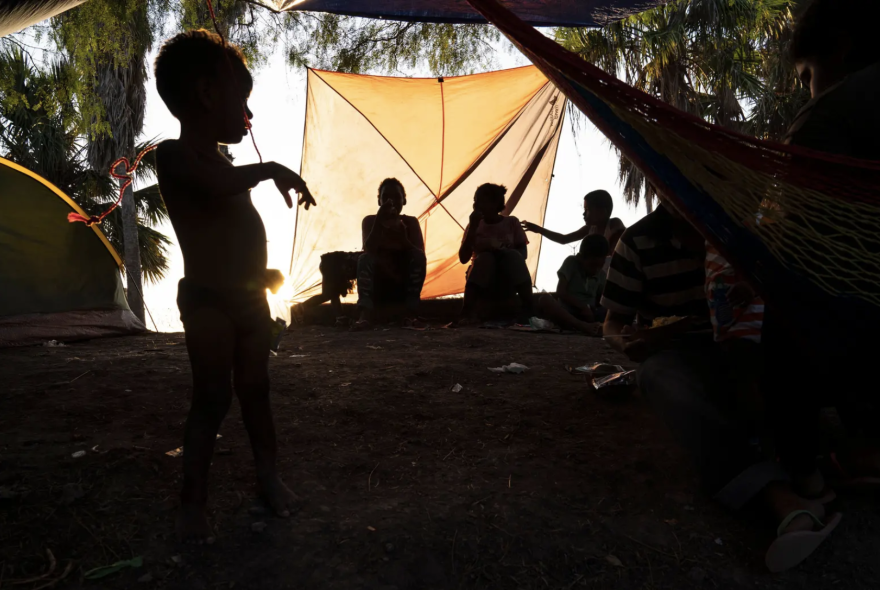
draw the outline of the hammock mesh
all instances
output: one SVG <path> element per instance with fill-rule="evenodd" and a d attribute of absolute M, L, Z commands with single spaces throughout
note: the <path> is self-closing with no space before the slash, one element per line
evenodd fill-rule
<path fill-rule="evenodd" d="M 880 321 L 880 163 L 857 160 L 756 139 L 708 123 L 633 88 L 568 51 L 524 23 L 494 0 L 467 0 L 502 32 L 670 199 L 672 205 L 751 280 L 768 302 L 782 308 L 789 324 L 810 321 L 813 328 L 832 329 Z"/>

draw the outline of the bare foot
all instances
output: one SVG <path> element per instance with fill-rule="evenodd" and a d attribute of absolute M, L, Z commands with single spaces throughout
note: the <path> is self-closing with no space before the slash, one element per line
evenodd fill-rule
<path fill-rule="evenodd" d="M 182 504 L 178 511 L 176 519 L 176 528 L 179 542 L 202 545 L 205 544 L 212 544 L 216 541 L 206 515 L 206 508 L 204 504 Z"/>
<path fill-rule="evenodd" d="M 291 491 L 287 487 L 280 479 L 277 475 L 266 477 L 260 484 L 261 491 L 266 501 L 278 516 L 286 518 L 291 515 L 291 509 L 295 508 L 299 502 L 299 498 Z"/>

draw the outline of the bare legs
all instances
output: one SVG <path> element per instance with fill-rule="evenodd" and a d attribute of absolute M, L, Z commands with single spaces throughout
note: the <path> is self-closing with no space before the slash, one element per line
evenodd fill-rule
<path fill-rule="evenodd" d="M 203 308 L 190 313 L 186 320 L 186 339 L 193 375 L 193 397 L 184 432 L 183 481 L 180 510 L 177 519 L 177 530 L 180 539 L 187 542 L 212 543 L 214 539 L 206 514 L 208 472 L 211 464 L 216 436 L 231 404 L 233 371 L 236 391 L 240 401 L 243 419 L 252 445 L 260 487 L 268 502 L 280 516 L 287 516 L 295 497 L 278 478 L 275 465 L 277 452 L 275 432 L 269 400 L 268 360 L 270 322 L 259 323 L 246 333 L 237 333 L 232 321 L 223 313 L 213 308 Z"/>

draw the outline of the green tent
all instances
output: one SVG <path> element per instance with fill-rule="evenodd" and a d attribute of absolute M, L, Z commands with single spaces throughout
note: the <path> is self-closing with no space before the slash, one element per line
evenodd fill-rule
<path fill-rule="evenodd" d="M 22 345 L 54 340 L 70 340 L 144 331 L 144 327 L 131 312 L 126 301 L 120 273 L 122 264 L 119 256 L 98 227 L 68 222 L 67 215 L 72 211 L 85 214 L 68 196 L 46 180 L 13 162 L 0 158 L 0 295 L 0 346 Z"/>

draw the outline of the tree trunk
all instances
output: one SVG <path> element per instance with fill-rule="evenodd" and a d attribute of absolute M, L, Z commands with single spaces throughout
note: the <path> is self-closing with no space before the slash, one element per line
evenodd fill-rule
<path fill-rule="evenodd" d="M 143 297 L 142 276 L 137 224 L 137 208 L 134 200 L 132 184 L 126 188 L 121 205 L 121 210 L 123 230 L 124 260 L 126 274 L 127 296 L 130 309 L 139 320 L 146 325 L 145 318 L 145 309 Z M 117 168 L 117 172 L 125 173 L 125 168 L 124 164 Z"/>
<path fill-rule="evenodd" d="M 646 209 L 648 214 L 652 213 L 654 209 L 653 204 L 653 196 L 647 196 L 645 197 Z"/>

